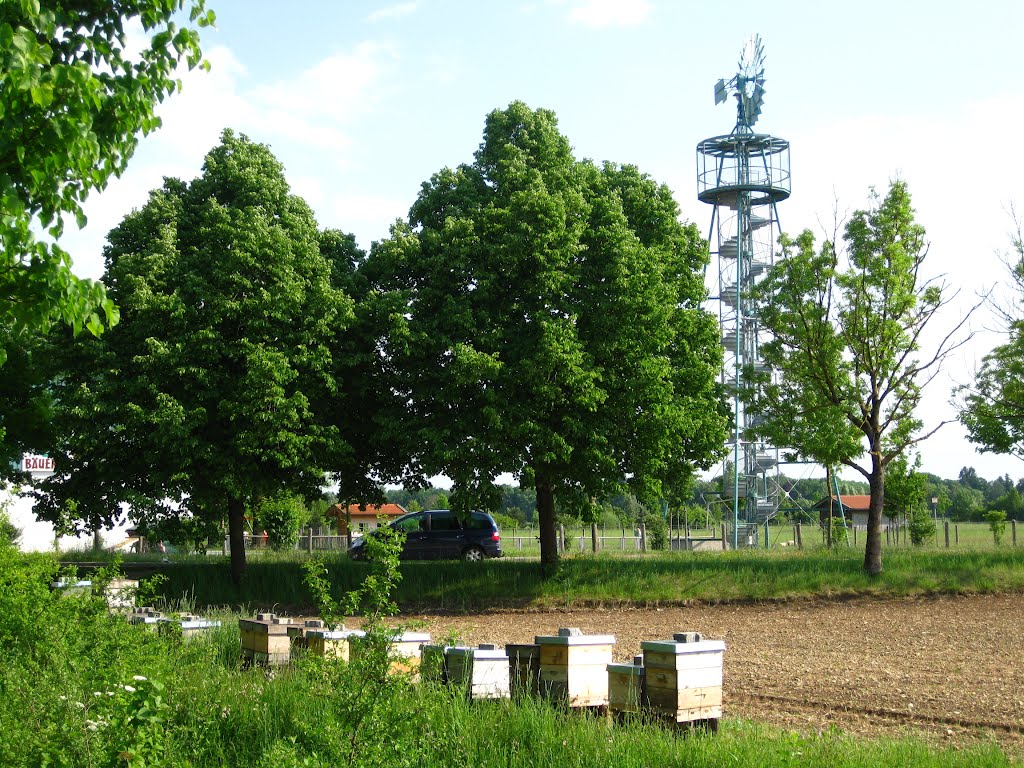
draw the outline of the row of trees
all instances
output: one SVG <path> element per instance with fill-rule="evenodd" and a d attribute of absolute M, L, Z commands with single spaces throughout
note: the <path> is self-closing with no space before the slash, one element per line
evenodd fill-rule
<path fill-rule="evenodd" d="M 142 527 L 177 525 L 197 535 L 227 521 L 235 578 L 244 572 L 244 524 L 265 501 L 287 493 L 315 499 L 328 473 L 339 483 L 341 499 L 374 501 L 383 482 L 417 482 L 436 473 L 452 477 L 451 506 L 495 508 L 494 477 L 509 471 L 535 489 L 544 561 L 555 560 L 555 505 L 578 510 L 628 489 L 642 499 L 685 498 L 696 469 L 711 465 L 724 443 L 726 419 L 716 381 L 721 358 L 715 319 L 701 308 L 707 248 L 693 227 L 681 225 L 671 193 L 631 167 L 575 160 L 551 113 L 515 103 L 490 115 L 474 163 L 440 172 L 425 184 L 408 217 L 367 255 L 344 233 L 319 230 L 308 205 L 290 193 L 282 168 L 268 148 L 227 130 L 205 160 L 202 176 L 189 183 L 170 178 L 108 235 L 102 283 L 120 310 L 120 322 L 97 339 L 61 330 L 39 341 L 28 357 L 53 431 L 46 446 L 59 470 L 36 491 L 37 512 L 63 529 L 107 525 L 127 510 Z"/>

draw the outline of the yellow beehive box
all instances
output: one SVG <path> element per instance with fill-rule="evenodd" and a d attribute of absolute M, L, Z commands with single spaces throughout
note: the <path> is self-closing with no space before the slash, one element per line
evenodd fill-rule
<path fill-rule="evenodd" d="M 307 632 L 314 629 L 322 629 L 326 626 L 324 621 L 318 618 L 304 620 L 300 623 L 296 622 L 288 626 L 287 631 L 292 652 L 302 649 L 306 649 L 307 645 Z"/>
<path fill-rule="evenodd" d="M 290 661 L 290 638 L 288 634 L 288 628 L 297 624 L 286 617 L 279 617 L 271 613 L 257 614 L 256 619 L 239 619 L 241 653 L 244 658 L 257 663 L 273 665 L 285 664 Z"/>
<path fill-rule="evenodd" d="M 359 630 L 347 629 L 343 626 L 335 629 L 321 628 L 309 628 L 306 633 L 306 647 L 309 653 L 320 656 L 348 661 L 350 657 L 350 639 L 362 637 L 366 634 Z"/>
<path fill-rule="evenodd" d="M 408 674 L 414 682 L 418 682 L 421 658 L 421 647 L 430 643 L 431 637 L 429 633 L 405 632 L 392 635 L 389 650 L 391 661 L 389 671 L 393 674 Z M 361 652 L 362 643 L 356 642 L 351 645 L 351 653 L 354 657 Z"/>
<path fill-rule="evenodd" d="M 621 717 L 627 715 L 640 713 L 644 707 L 643 693 L 644 689 L 645 670 L 642 664 L 642 657 L 636 657 L 632 664 L 607 664 L 608 682 L 608 709 L 612 715 Z"/>
<path fill-rule="evenodd" d="M 509 659 L 505 651 L 488 644 L 482 644 L 475 648 L 452 647 L 448 649 L 445 654 L 448 679 L 450 683 L 465 690 L 471 700 L 509 698 L 510 692 Z"/>
<path fill-rule="evenodd" d="M 446 653 L 451 649 L 459 646 L 453 646 L 427 643 L 421 646 L 420 653 L 420 673 L 421 681 L 436 684 L 445 684 L 449 682 Z"/>
<path fill-rule="evenodd" d="M 719 640 L 704 640 L 692 633 L 682 633 L 667 641 L 651 641 L 641 643 L 645 673 L 645 698 L 652 711 L 681 723 L 700 720 L 716 720 L 722 716 L 723 700 L 723 663 L 725 643 Z"/>
<path fill-rule="evenodd" d="M 612 663 L 612 653 L 615 640 L 613 635 L 584 635 L 580 630 L 573 628 L 561 628 L 557 636 L 537 636 L 535 641 L 539 647 L 539 676 L 541 692 L 572 707 L 606 707 L 608 703 L 608 686 L 607 665 Z"/>

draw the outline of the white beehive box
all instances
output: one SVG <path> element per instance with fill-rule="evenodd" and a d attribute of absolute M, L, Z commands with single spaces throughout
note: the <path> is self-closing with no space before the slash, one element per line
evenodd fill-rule
<path fill-rule="evenodd" d="M 539 679 L 542 693 L 565 702 L 571 707 L 606 707 L 608 703 L 608 686 L 607 665 L 611 663 L 615 639 L 613 635 L 584 635 L 578 629 L 562 628 L 557 636 L 539 636 L 534 639 L 539 648 Z"/>
<path fill-rule="evenodd" d="M 104 592 L 108 608 L 112 612 L 130 611 L 133 607 L 139 584 L 139 580 L 125 579 L 116 579 L 109 582 Z"/>
<path fill-rule="evenodd" d="M 165 632 L 167 628 L 175 627 L 184 639 L 188 640 L 208 633 L 212 630 L 221 626 L 221 622 L 217 620 L 212 620 L 196 615 L 187 613 L 176 616 L 160 617 L 159 629 Z"/>
<path fill-rule="evenodd" d="M 681 723 L 700 720 L 716 720 L 722 716 L 723 704 L 723 663 L 725 643 L 719 640 L 694 640 L 693 633 L 681 633 L 672 640 L 642 642 L 643 661 L 646 672 L 645 697 L 652 711 Z"/>
<path fill-rule="evenodd" d="M 464 689 L 471 700 L 506 698 L 510 698 L 509 659 L 506 651 L 491 645 L 481 645 L 476 648 L 453 647 L 446 650 L 446 661 L 449 683 Z"/>
<path fill-rule="evenodd" d="M 427 643 L 421 646 L 420 653 L 420 671 L 421 681 L 436 684 L 447 684 L 449 680 L 447 666 L 447 651 L 452 648 L 462 646 L 453 646 Z"/>
<path fill-rule="evenodd" d="M 166 618 L 165 614 L 155 610 L 150 606 L 133 608 L 127 615 L 128 622 L 134 625 L 144 625 L 150 627 L 151 629 L 156 628 L 159 623 Z"/>

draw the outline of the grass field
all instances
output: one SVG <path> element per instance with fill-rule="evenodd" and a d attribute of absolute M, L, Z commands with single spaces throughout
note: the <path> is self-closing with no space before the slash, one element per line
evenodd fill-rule
<path fill-rule="evenodd" d="M 396 599 L 404 610 L 476 611 L 502 607 L 562 607 L 625 604 L 648 605 L 822 597 L 891 596 L 1006 592 L 1024 590 L 1024 547 L 993 549 L 888 548 L 884 556 L 884 573 L 871 579 L 863 571 L 861 549 L 743 550 L 732 552 L 669 552 L 623 555 L 614 553 L 566 555 L 555 575 L 546 578 L 537 560 L 496 560 L 480 563 L 444 562 L 404 562 Z M 216 557 L 181 559 L 166 568 L 165 596 L 174 599 L 184 597 L 197 606 L 224 605 L 269 608 L 277 605 L 299 610 L 312 604 L 304 586 L 302 564 L 309 556 L 295 552 L 282 554 L 266 553 L 251 560 L 242 587 L 231 584 L 227 559 Z M 368 572 L 367 565 L 336 555 L 325 560 L 334 590 L 339 593 L 356 588 Z"/>

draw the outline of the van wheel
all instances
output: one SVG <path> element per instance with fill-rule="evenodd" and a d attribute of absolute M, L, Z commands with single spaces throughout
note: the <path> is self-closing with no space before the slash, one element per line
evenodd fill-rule
<path fill-rule="evenodd" d="M 477 562 L 482 561 L 485 557 L 484 551 L 478 547 L 469 547 L 463 554 L 463 560 L 469 562 Z"/>

